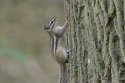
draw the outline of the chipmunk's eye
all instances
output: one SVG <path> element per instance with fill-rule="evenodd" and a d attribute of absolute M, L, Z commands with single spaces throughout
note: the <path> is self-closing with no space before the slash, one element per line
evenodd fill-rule
<path fill-rule="evenodd" d="M 52 21 L 49 23 L 53 24 L 55 22 Z"/>

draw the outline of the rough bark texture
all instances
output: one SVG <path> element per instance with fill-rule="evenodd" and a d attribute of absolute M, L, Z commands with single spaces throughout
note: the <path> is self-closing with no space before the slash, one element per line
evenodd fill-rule
<path fill-rule="evenodd" d="M 67 39 L 68 47 L 70 48 L 70 52 L 68 68 L 68 83 L 125 83 L 125 20 L 125 0 L 64 0 L 66 19 L 68 20 L 69 26 L 67 32 Z"/>

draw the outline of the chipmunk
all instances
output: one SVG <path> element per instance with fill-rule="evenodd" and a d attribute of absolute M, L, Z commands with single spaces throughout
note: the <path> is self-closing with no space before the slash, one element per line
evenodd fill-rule
<path fill-rule="evenodd" d="M 67 20 L 66 23 L 61 27 L 62 26 L 57 26 L 56 23 L 57 17 L 54 16 L 49 22 L 50 23 L 48 23 L 44 26 L 44 30 L 50 35 L 51 43 L 51 47 L 53 55 L 56 61 L 60 64 L 61 70 L 61 72 L 60 83 L 67 83 L 67 71 L 66 64 L 68 60 L 68 55 L 69 53 L 66 47 L 64 36 L 65 31 L 67 26 Z"/>

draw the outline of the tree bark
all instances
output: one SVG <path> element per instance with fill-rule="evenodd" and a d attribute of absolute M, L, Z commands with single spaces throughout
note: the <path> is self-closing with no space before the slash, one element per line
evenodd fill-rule
<path fill-rule="evenodd" d="M 64 0 L 66 19 L 68 20 L 69 26 L 66 34 L 67 36 L 67 42 L 68 46 L 70 49 L 69 61 L 68 68 L 68 83 L 125 83 L 125 20 L 125 0 Z"/>

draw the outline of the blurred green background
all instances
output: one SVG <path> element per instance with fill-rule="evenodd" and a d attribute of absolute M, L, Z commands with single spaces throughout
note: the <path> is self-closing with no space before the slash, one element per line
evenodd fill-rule
<path fill-rule="evenodd" d="M 44 31 L 43 26 L 48 22 L 51 17 L 56 16 L 58 17 L 58 24 L 59 22 L 62 26 L 64 22 L 64 11 L 63 0 L 0 0 L 0 83 L 56 83 L 58 82 L 59 74 L 59 65 L 56 63 L 51 55 L 50 46 L 49 35 Z"/>

